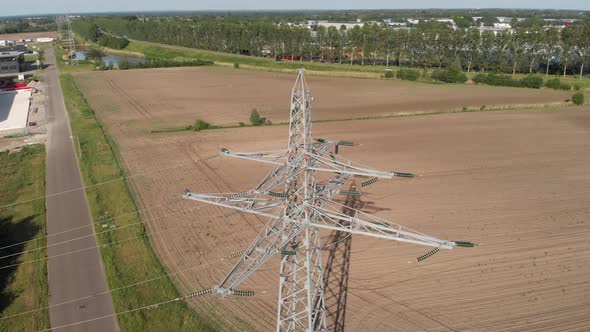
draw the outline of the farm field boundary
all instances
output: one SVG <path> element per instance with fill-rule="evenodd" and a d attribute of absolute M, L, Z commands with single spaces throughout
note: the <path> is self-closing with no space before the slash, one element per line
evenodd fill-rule
<path fill-rule="evenodd" d="M 399 112 L 394 114 L 360 117 L 355 117 L 339 119 L 332 119 L 312 120 L 312 123 L 339 122 L 370 120 L 396 118 L 414 116 L 421 116 L 458 113 L 485 112 L 519 110 L 548 111 L 557 111 L 565 107 L 576 107 L 574 104 L 568 103 L 557 102 L 546 104 L 529 104 L 507 105 L 494 105 L 487 107 L 483 105 L 479 108 L 471 108 L 467 107 L 460 109 L 454 109 L 446 111 L 418 112 Z M 208 127 L 198 130 L 193 129 L 191 125 L 179 127 L 156 129 L 149 131 L 153 134 L 171 132 L 196 131 L 222 129 L 229 129 L 250 127 L 254 127 L 258 125 L 216 125 L 213 124 Z M 260 126 L 281 126 L 288 125 L 288 122 L 279 122 Z"/>

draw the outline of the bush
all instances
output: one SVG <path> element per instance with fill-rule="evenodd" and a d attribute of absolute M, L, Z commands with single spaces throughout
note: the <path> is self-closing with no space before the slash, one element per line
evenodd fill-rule
<path fill-rule="evenodd" d="M 579 84 L 574 84 L 574 90 L 576 91 L 580 91 L 581 89 L 581 85 Z"/>
<path fill-rule="evenodd" d="M 392 70 L 388 68 L 389 69 L 386 69 L 384 74 L 384 78 L 389 79 L 390 79 L 394 77 L 394 73 L 393 70 Z"/>
<path fill-rule="evenodd" d="M 448 83 L 464 83 L 468 80 L 466 74 L 462 72 L 462 68 L 461 66 L 460 59 L 456 58 L 454 62 L 444 70 L 434 70 L 431 76 L 433 79 Z"/>
<path fill-rule="evenodd" d="M 251 112 L 250 115 L 250 123 L 255 126 L 259 126 L 264 124 L 266 120 L 267 119 L 262 118 L 258 111 L 257 111 L 255 107 Z"/>
<path fill-rule="evenodd" d="M 559 87 L 559 89 L 566 91 L 572 90 L 571 89 L 571 85 L 567 83 L 561 83 Z"/>
<path fill-rule="evenodd" d="M 487 75 L 485 74 L 479 73 L 473 78 L 473 82 L 476 84 L 487 84 Z"/>
<path fill-rule="evenodd" d="M 537 75 L 528 75 L 522 79 L 520 84 L 524 87 L 530 88 L 534 88 L 538 89 L 542 87 L 543 85 L 543 79 L 541 76 Z"/>
<path fill-rule="evenodd" d="M 240 68 L 240 64 L 238 63 L 234 63 L 233 66 L 235 69 L 239 69 Z"/>
<path fill-rule="evenodd" d="M 400 79 L 405 80 L 416 81 L 419 77 L 419 73 L 417 70 L 411 69 L 400 69 L 397 73 L 397 78 Z"/>
<path fill-rule="evenodd" d="M 554 79 L 549 79 L 545 84 L 546 87 L 554 89 L 559 89 L 561 85 L 561 82 L 559 78 L 552 78 Z"/>
<path fill-rule="evenodd" d="M 191 127 L 190 129 L 194 131 L 199 131 L 207 129 L 208 129 L 212 126 L 209 123 L 201 119 L 197 119 Z"/>
<path fill-rule="evenodd" d="M 584 94 L 581 92 L 577 92 L 573 94 L 572 99 L 573 103 L 576 105 L 583 105 L 584 103 Z"/>
<path fill-rule="evenodd" d="M 97 43 L 102 46 L 114 49 L 123 49 L 129 45 L 129 41 L 127 39 L 114 37 L 107 35 L 104 34 L 98 38 Z"/>

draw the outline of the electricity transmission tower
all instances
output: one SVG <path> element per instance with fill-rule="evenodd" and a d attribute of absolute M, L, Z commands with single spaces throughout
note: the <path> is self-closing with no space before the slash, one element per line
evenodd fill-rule
<path fill-rule="evenodd" d="M 380 178 L 414 177 L 408 173 L 381 171 L 335 157 L 339 146 L 351 146 L 351 142 L 312 138 L 311 95 L 304 76 L 304 70 L 300 69 L 292 94 L 291 101 L 288 148 L 284 150 L 253 152 L 237 152 L 222 148 L 220 156 L 252 160 L 275 166 L 258 186 L 248 191 L 228 194 L 204 194 L 194 193 L 187 189 L 183 198 L 229 208 L 267 218 L 266 224 L 252 243 L 241 255 L 239 260 L 223 280 L 214 288 L 207 291 L 223 295 L 252 295 L 253 292 L 238 290 L 239 286 L 272 257 L 280 255 L 279 290 L 277 321 L 277 331 L 326 331 L 326 318 L 324 272 L 321 255 L 320 230 L 340 231 L 354 235 L 362 235 L 431 247 L 432 251 L 418 258 L 419 262 L 442 249 L 451 249 L 456 246 L 471 247 L 473 243 L 467 242 L 442 240 L 384 220 L 361 211 L 352 206 L 345 206 L 334 201 L 333 197 L 338 194 L 353 196 L 361 194 L 355 190 L 340 190 L 351 177 L 365 178 L 362 187 L 372 184 Z"/>
<path fill-rule="evenodd" d="M 70 62 L 72 65 L 77 64 L 76 53 L 76 49 L 75 40 L 72 29 L 71 22 L 69 16 L 66 15 L 66 21 L 68 32 L 68 42 L 70 58 L 71 62 Z"/>

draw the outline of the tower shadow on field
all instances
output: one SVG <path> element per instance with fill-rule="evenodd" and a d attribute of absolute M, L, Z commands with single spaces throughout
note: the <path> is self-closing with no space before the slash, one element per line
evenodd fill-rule
<path fill-rule="evenodd" d="M 8 288 L 19 266 L 18 264 L 26 243 L 21 243 L 32 240 L 39 233 L 39 227 L 32 222 L 36 216 L 30 216 L 21 220 L 14 222 L 11 217 L 4 217 L 0 216 L 0 247 L 4 247 L 0 251 L 0 257 L 9 256 L 0 260 L 0 267 L 3 267 L 0 271 L 0 317 L 8 305 L 9 307 L 19 294 L 11 291 Z M 10 245 L 14 243 L 20 243 L 17 245 Z"/>
<path fill-rule="evenodd" d="M 350 233 L 335 231 L 330 234 L 327 241 L 329 254 L 326 264 L 324 279 L 326 314 L 326 320 L 328 331 L 337 332 L 344 332 L 344 327 L 348 292 L 347 292 L 349 277 L 349 268 L 351 251 L 352 237 Z M 359 210 L 363 208 L 365 203 L 361 201 L 360 196 L 347 196 L 342 212 L 351 217 L 355 216 L 355 212 L 351 208 Z M 356 186 L 354 181 L 350 186 L 350 191 L 356 191 Z"/>
<path fill-rule="evenodd" d="M 327 242 L 328 257 L 325 267 L 324 281 L 327 330 L 333 332 L 344 332 L 348 289 L 350 262 L 352 239 L 351 233 L 335 231 L 330 234 Z M 375 213 L 380 211 L 391 210 L 388 208 L 382 208 L 375 206 L 374 202 L 365 201 L 361 200 L 361 196 L 349 195 L 343 204 L 342 213 L 352 217 L 356 216 L 355 210 L 359 210 L 365 212 Z M 358 187 L 354 180 L 349 187 L 349 192 L 357 191 Z M 349 225 L 343 223 L 343 227 Z"/>

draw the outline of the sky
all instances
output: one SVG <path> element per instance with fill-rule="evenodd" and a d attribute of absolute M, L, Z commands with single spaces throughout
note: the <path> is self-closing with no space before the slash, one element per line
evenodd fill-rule
<path fill-rule="evenodd" d="M 190 0 L 29 0 L 24 2 L 9 0 L 4 0 L 1 9 L 0 16 L 59 13 L 109 12 L 118 11 L 129 11 L 133 12 L 165 10 L 249 10 L 264 9 L 268 10 L 279 9 L 403 9 L 426 8 L 526 8 L 549 9 L 569 9 L 590 10 L 590 1 L 586 0 L 447 0 L 415 0 L 411 1 L 387 0 L 344 0 L 332 1 L 310 0 L 283 1 L 279 0 L 220 0 L 212 1 Z"/>

